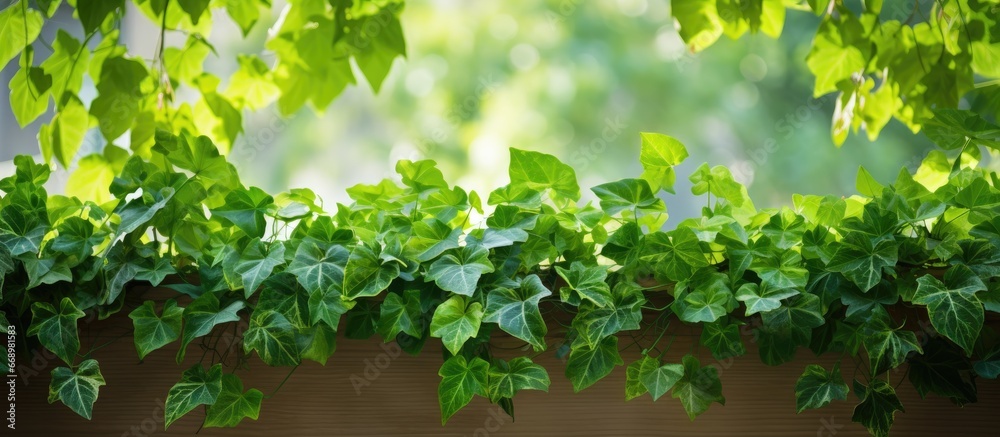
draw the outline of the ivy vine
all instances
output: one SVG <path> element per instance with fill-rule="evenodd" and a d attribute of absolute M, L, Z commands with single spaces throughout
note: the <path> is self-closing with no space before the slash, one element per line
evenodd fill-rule
<path fill-rule="evenodd" d="M 682 143 L 668 136 L 648 133 L 641 136 L 642 176 L 593 186 L 596 202 L 583 203 L 574 170 L 551 155 L 511 148 L 510 183 L 483 196 L 449 184 L 432 161 L 399 161 L 397 179 L 348 188 L 352 202 L 327 209 L 308 188 L 272 195 L 245 185 L 208 138 L 157 132 L 151 159 L 130 156 L 108 190 L 116 200 L 102 204 L 45 193 L 50 168 L 27 157 L 17 157 L 15 174 L 0 181 L 0 264 L 5 312 L 66 364 L 53 370 L 49 395 L 88 419 L 104 380 L 91 352 L 81 353 L 76 323 L 90 310 L 108 318 L 123 311 L 126 295 L 142 292 L 142 284 L 173 290 L 174 297 L 147 301 L 130 311 L 137 357 L 175 352 L 180 364 L 191 342 L 215 337 L 243 320 L 250 325 L 242 337 L 242 359 L 295 368 L 305 359 L 324 363 L 334 353 L 336 337 L 367 338 L 375 334 L 417 354 L 431 338 L 440 338 L 445 356 L 439 392 L 442 423 L 479 395 L 512 411 L 512 399 L 519 390 L 548 390 L 551 371 L 532 362 L 533 353 L 506 361 L 495 356 L 490 338 L 510 334 L 538 353 L 569 350 L 564 374 L 580 392 L 623 365 L 618 337 L 636 330 L 657 335 L 640 360 L 627 364 L 626 398 L 672 394 L 692 418 L 725 400 L 716 370 L 691 353 L 674 363 L 661 359 L 670 321 L 701 328 L 701 342 L 717 360 L 746 354 L 739 327 L 750 324 L 758 339 L 759 359 L 772 366 L 788 362 L 803 348 L 848 359 L 868 358 L 852 383 L 858 402 L 853 419 L 877 435 L 886 435 L 899 405 L 891 369 L 907 365 L 906 377 L 921 394 L 935 393 L 961 404 L 976 401 L 976 380 L 1000 374 L 1000 341 L 985 321 L 985 312 L 1000 312 L 1000 192 L 996 173 L 978 167 L 979 147 L 996 147 L 999 129 L 987 124 L 973 135 L 960 156 L 933 151 L 914 173 L 903 169 L 891 184 L 882 185 L 861 169 L 855 197 L 796 195 L 792 207 L 759 210 L 725 167 L 702 165 L 690 177 L 693 193 L 709 199 L 700 217 L 684 220 L 674 230 L 662 231 L 667 209 L 661 194 L 672 191 L 675 167 L 688 155 Z M 231 426 L 258 415 L 264 397 L 258 389 L 245 389 L 237 373 L 224 372 L 221 356 L 205 354 L 166 395 L 165 427 L 199 406 L 207 406 L 204 426 Z M 799 411 L 847 399 L 850 390 L 838 366 L 807 365 L 794 390 Z M 912 328 L 899 308 L 925 313 L 930 325 Z M 561 317 L 571 319 L 566 334 L 553 339 L 546 326 Z M 929 131 L 942 142 L 958 131 Z M 941 119 L 964 117 L 964 112 L 942 112 Z"/>

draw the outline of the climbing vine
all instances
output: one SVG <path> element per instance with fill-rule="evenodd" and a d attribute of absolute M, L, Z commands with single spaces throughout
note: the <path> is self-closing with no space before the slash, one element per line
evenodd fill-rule
<path fill-rule="evenodd" d="M 692 192 L 708 199 L 701 216 L 683 221 L 674 230 L 662 231 L 676 167 L 688 154 L 681 142 L 662 134 L 641 135 L 642 175 L 591 187 L 597 201 L 583 203 L 574 170 L 548 154 L 511 148 L 510 183 L 483 195 L 449 184 L 432 161 L 399 161 L 397 179 L 348 188 L 352 203 L 326 206 L 307 188 L 272 195 L 243 183 L 208 138 L 158 132 L 149 159 L 130 156 L 108 190 L 116 200 L 102 204 L 45 193 L 49 167 L 19 156 L 15 174 L 0 181 L 0 270 L 3 274 L 3 307 L 11 325 L 28 325 L 27 333 L 66 363 L 53 371 L 49 395 L 88 419 L 104 380 L 92 351 L 81 351 L 77 324 L 87 311 L 111 318 L 129 309 L 137 357 L 174 352 L 179 364 L 194 341 L 221 335 L 243 320 L 241 359 L 294 368 L 306 359 L 323 363 L 334 353 L 336 337 L 365 338 L 376 335 L 414 354 L 439 343 L 446 357 L 439 371 L 442 423 L 478 395 L 511 410 L 518 390 L 547 390 L 551 371 L 564 373 L 576 391 L 584 390 L 622 365 L 620 336 L 649 331 L 656 338 L 641 336 L 644 357 L 627 365 L 626 397 L 672 395 L 693 418 L 724 399 L 717 371 L 690 352 L 678 360 L 665 359 L 673 322 L 701 328 L 701 342 L 717 360 L 746 354 L 739 327 L 752 326 L 761 361 L 772 366 L 790 361 L 800 350 L 868 361 L 854 376 L 855 419 L 876 435 L 886 435 L 899 405 L 895 367 L 908 366 L 905 378 L 922 394 L 934 393 L 962 404 L 976 401 L 976 379 L 995 379 L 1000 371 L 1000 345 L 985 313 L 1000 312 L 1000 192 L 996 173 L 977 167 L 980 147 L 996 147 L 997 128 L 979 119 L 980 130 L 927 129 L 938 142 L 965 136 L 961 155 L 934 150 L 914 173 L 903 169 L 894 182 L 882 184 L 861 169 L 855 197 L 795 195 L 792 208 L 758 209 L 725 167 L 702 165 L 690 177 Z M 244 388 L 238 372 L 223 372 L 223 356 L 204 354 L 166 395 L 165 427 L 199 406 L 206 406 L 205 426 L 233 426 L 260 413 L 262 391 Z M 838 366 L 807 365 L 793 392 L 800 411 L 847 399 L 850 389 Z M 494 355 L 491 337 L 511 335 L 533 352 L 506 361 Z M 125 309 L 125 298 L 152 285 L 174 294 Z M 537 353 L 568 353 L 565 369 L 545 369 L 531 360 Z M 554 337 L 546 326 L 568 316 L 568 330 Z M 939 120 L 963 119 L 965 112 L 940 113 Z M 930 324 L 906 323 L 913 310 Z"/>
<path fill-rule="evenodd" d="M 759 210 L 727 168 L 704 164 L 689 175 L 693 193 L 707 200 L 701 214 L 664 230 L 678 165 L 688 156 L 684 145 L 667 135 L 642 133 L 639 151 L 642 174 L 592 187 L 586 202 L 573 169 L 549 154 L 510 148 L 509 184 L 481 194 L 450 184 L 432 161 L 399 161 L 396 178 L 347 188 L 350 204 L 327 205 L 306 187 L 273 195 L 244 183 L 225 156 L 242 130 L 242 112 L 274 104 L 286 116 L 307 105 L 321 111 L 360 74 L 377 91 L 405 45 L 399 20 L 401 2 L 290 0 L 266 39 L 275 62 L 241 54 L 237 71 L 225 81 L 203 70 L 213 9 L 223 9 L 247 36 L 271 12 L 269 1 L 224 2 L 167 0 L 68 1 L 84 38 L 60 30 L 53 42 L 39 40 L 40 28 L 59 11 L 61 2 L 17 0 L 0 12 L 0 64 L 18 58 L 20 68 L 10 82 L 13 113 L 23 126 L 55 106 L 55 114 L 38 133 L 43 162 L 16 157 L 14 174 L 0 180 L 0 326 L 16 326 L 64 362 L 51 373 L 50 397 L 89 419 L 104 381 L 94 350 L 81 350 L 78 323 L 85 315 L 131 318 L 137 358 L 174 353 L 178 365 L 192 359 L 187 353 L 245 323 L 235 361 L 205 352 L 166 394 L 165 426 L 203 406 L 205 427 L 230 427 L 258 417 L 266 397 L 258 388 L 245 388 L 239 371 L 249 361 L 294 369 L 304 361 L 327 362 L 338 339 L 380 337 L 410 353 L 442 349 L 439 394 L 442 423 L 479 395 L 513 413 L 513 399 L 520 390 L 548 390 L 551 372 L 563 373 L 580 392 L 623 365 L 626 398 L 672 395 L 692 419 L 724 399 L 719 374 L 697 352 L 666 354 L 678 324 L 701 330 L 700 342 L 716 360 L 747 354 L 740 329 L 753 330 L 760 361 L 770 365 L 785 364 L 802 352 L 840 357 L 835 366 L 806 365 L 792 392 L 800 411 L 854 399 L 854 419 L 878 437 L 887 434 L 900 405 L 897 367 L 920 394 L 944 396 L 959 404 L 975 402 L 977 382 L 1000 375 L 1000 338 L 987 320 L 1000 309 L 1000 178 L 980 164 L 983 152 L 1000 150 L 1000 129 L 992 123 L 1000 45 L 996 1 L 948 0 L 915 4 L 904 19 L 878 1 L 673 1 L 672 8 L 682 36 L 694 52 L 749 31 L 779 36 L 786 15 L 814 11 L 821 21 L 807 63 L 816 76 L 816 95 L 839 92 L 832 131 L 836 144 L 863 127 L 872 139 L 893 116 L 939 144 L 915 171 L 902 170 L 894 181 L 877 181 L 862 168 L 854 197 L 795 195 L 789 207 Z M 130 54 L 118 38 L 127 9 L 159 24 L 160 42 L 152 60 Z M 67 195 L 50 195 L 45 188 L 53 159 L 64 167 L 76 166 Z M 97 129 L 108 144 L 101 152 L 76 159 L 85 132 Z M 524 355 L 503 360 L 491 341 L 501 335 L 523 342 Z M 532 360 L 545 352 L 567 357 L 565 369 L 545 369 Z M 636 362 L 623 362 L 624 337 L 644 351 Z M 166 32 L 185 34 L 183 47 L 166 47 Z M 80 96 L 87 76 L 97 95 L 87 103 Z M 863 363 L 852 376 L 840 371 L 844 360 Z M 38 45 L 52 52 L 36 66 Z M 182 89 L 197 95 L 193 102 L 177 98 Z M 152 287 L 170 297 L 145 298 Z"/>

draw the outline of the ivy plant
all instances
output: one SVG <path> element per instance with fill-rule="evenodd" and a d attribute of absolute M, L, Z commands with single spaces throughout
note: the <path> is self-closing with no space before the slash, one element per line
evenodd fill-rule
<path fill-rule="evenodd" d="M 699 166 L 690 177 L 693 193 L 707 199 L 701 215 L 663 230 L 675 167 L 688 153 L 678 140 L 652 132 L 641 135 L 642 177 L 599 184 L 586 202 L 573 169 L 549 154 L 511 148 L 510 183 L 483 194 L 450 185 L 432 161 L 399 161 L 397 178 L 347 188 L 352 203 L 326 206 L 306 188 L 272 195 L 244 183 L 207 138 L 159 131 L 147 158 L 137 153 L 127 157 L 107 190 L 112 201 L 101 203 L 45 192 L 50 166 L 18 156 L 14 174 L 0 180 L 0 268 L 3 274 L 2 306 L 10 323 L 28 325 L 28 336 L 53 352 L 64 364 L 53 370 L 50 397 L 89 419 L 104 381 L 93 349 L 81 350 L 78 321 L 87 314 L 131 317 L 137 358 L 173 353 L 180 364 L 193 343 L 213 344 L 239 324 L 245 323 L 236 363 L 205 353 L 166 394 L 165 426 L 204 406 L 204 426 L 234 426 L 265 413 L 261 389 L 244 386 L 238 371 L 250 362 L 294 368 L 304 361 L 327 362 L 339 337 L 366 338 L 376 335 L 412 354 L 429 347 L 441 353 L 439 397 L 443 423 L 478 395 L 513 413 L 513 398 L 522 390 L 547 390 L 554 373 L 562 373 L 578 392 L 616 371 L 626 372 L 625 397 L 674 398 L 692 419 L 725 400 L 719 374 L 708 362 L 747 354 L 740 326 L 751 327 L 761 361 L 780 366 L 805 353 L 838 356 L 835 366 L 806 365 L 792 391 L 799 412 L 855 398 L 854 419 L 876 436 L 886 435 L 901 404 L 895 389 L 906 378 L 921 395 L 944 396 L 960 404 L 976 402 L 976 381 L 998 377 L 1000 343 L 987 314 L 1000 311 L 1000 192 L 997 174 L 977 165 L 982 141 L 955 151 L 932 151 L 916 171 L 901 170 L 894 182 L 880 183 L 862 169 L 854 197 L 796 195 L 790 208 L 758 209 L 725 167 Z M 668 347 L 680 327 L 700 329 L 703 352 L 674 351 Z M 497 336 L 511 336 L 525 346 L 513 358 L 492 345 Z M 541 353 L 567 356 L 564 368 L 545 369 L 533 360 Z M 637 343 L 644 354 L 635 362 L 625 362 L 620 351 Z M 996 141 L 999 129 L 989 124 L 968 135 Z M 142 293 L 151 286 L 162 288 L 168 297 L 147 300 Z M 848 375 L 843 360 L 866 362 Z M 931 137 L 946 142 L 963 127 Z M 945 111 L 941 120 L 964 117 L 966 113 Z M 143 301 L 139 306 L 124 304 L 130 296 Z"/>
<path fill-rule="evenodd" d="M 306 105 L 321 112 L 346 88 L 363 77 L 375 92 L 381 88 L 396 58 L 406 55 L 406 44 L 399 18 L 405 1 L 341 0 L 288 0 L 261 47 L 276 55 L 270 63 L 253 53 L 237 55 L 238 69 L 226 78 L 204 70 L 204 61 L 218 54 L 208 39 L 213 26 L 213 14 L 223 14 L 234 22 L 248 41 L 258 41 L 263 27 L 272 23 L 272 1 L 134 0 L 66 1 L 79 26 L 62 27 L 51 42 L 44 39 L 41 29 L 59 11 L 63 2 L 16 0 L 0 12 L 0 66 L 17 61 L 17 71 L 9 82 L 12 112 L 22 127 L 54 109 L 54 116 L 41 127 L 38 138 L 43 159 L 83 170 L 70 186 L 71 194 L 89 198 L 100 194 L 124 163 L 125 155 L 116 149 L 76 158 L 86 132 L 96 127 L 107 144 L 123 145 L 150 160 L 156 130 L 207 135 L 225 154 L 243 131 L 243 113 L 275 105 L 280 114 L 291 115 Z M 933 110 L 957 108 L 964 98 L 978 114 L 999 112 L 995 92 L 1000 76 L 1000 3 L 996 0 L 945 0 L 930 2 L 888 2 L 868 0 L 671 0 L 671 11 L 681 37 L 693 53 L 706 49 L 724 35 L 734 39 L 751 32 L 778 38 L 786 20 L 808 21 L 810 13 L 821 18 L 806 63 L 815 77 L 815 97 L 837 92 L 831 137 L 836 145 L 863 128 L 872 141 L 893 117 L 916 131 L 939 129 Z M 126 13 L 138 14 L 160 28 L 159 42 L 152 60 L 131 55 L 121 38 L 121 25 Z M 676 156 L 643 156 L 652 163 L 645 176 L 655 190 L 656 180 L 673 181 L 674 173 L 666 172 Z M 977 114 L 966 114 L 947 123 L 975 131 L 981 122 Z M 93 83 L 98 95 L 89 102 L 80 97 L 84 82 Z M 178 47 L 166 47 L 166 34 L 182 34 L 187 40 Z M 955 137 L 954 141 L 938 143 L 947 150 L 965 146 L 965 137 Z M 196 96 L 193 100 L 174 98 L 183 93 Z M 606 189 L 627 188 L 620 184 Z"/>

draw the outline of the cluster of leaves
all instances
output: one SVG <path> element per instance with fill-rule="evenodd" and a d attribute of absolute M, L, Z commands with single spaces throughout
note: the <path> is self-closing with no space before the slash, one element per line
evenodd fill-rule
<path fill-rule="evenodd" d="M 402 2 L 375 2 L 367 0 L 294 0 L 287 2 L 280 21 L 269 31 L 266 46 L 277 58 L 271 66 L 255 54 L 238 55 L 238 68 L 223 85 L 221 79 L 203 70 L 204 60 L 216 50 L 207 40 L 212 27 L 213 9 L 224 11 L 246 36 L 260 23 L 271 24 L 271 0 L 213 2 L 209 0 L 134 0 L 128 7 L 125 0 L 67 1 L 82 30 L 61 26 L 52 42 L 43 41 L 41 28 L 60 11 L 61 1 L 16 0 L 0 12 L 0 67 L 18 57 L 20 67 L 9 83 L 12 112 L 22 127 L 28 125 L 54 107 L 55 115 L 40 129 L 39 144 L 47 163 L 53 158 L 66 168 L 72 164 L 88 130 L 97 127 L 106 143 L 126 144 L 135 152 L 148 157 L 156 129 L 208 135 L 226 151 L 243 131 L 242 111 L 262 109 L 275 102 L 282 115 L 290 115 L 307 104 L 321 111 L 355 79 L 352 62 L 377 92 L 396 57 L 405 55 L 405 45 L 398 17 L 403 8 Z M 143 15 L 162 29 L 156 55 L 151 61 L 129 54 L 120 38 L 120 28 L 127 9 Z M 88 155 L 78 162 L 81 173 L 75 186 L 100 191 L 111 182 L 91 184 L 91 175 L 110 177 L 122 170 L 121 154 Z M 183 34 L 188 38 L 182 47 L 165 47 L 164 37 L 167 32 Z M 86 75 L 96 88 L 96 97 L 88 103 L 80 97 Z M 36 49 L 50 52 L 39 64 Z"/>
<path fill-rule="evenodd" d="M 856 133 L 863 127 L 872 141 L 893 117 L 916 131 L 932 120 L 934 108 L 957 108 L 960 100 L 976 88 L 997 85 L 996 81 L 974 84 L 976 75 L 1000 80 L 1000 0 L 950 0 L 926 2 L 884 2 L 880 0 L 811 0 L 792 2 L 777 0 L 718 1 L 714 0 L 684 0 L 672 2 L 673 14 L 680 25 L 680 34 L 691 50 L 697 52 L 710 46 L 723 35 L 736 38 L 748 32 L 758 32 L 777 38 L 782 32 L 786 9 L 811 11 L 822 18 L 806 61 L 815 78 L 815 97 L 834 92 L 838 93 L 832 128 L 833 141 L 838 145 L 844 142 L 850 130 Z M 987 94 L 978 94 L 977 99 L 993 99 Z"/>
<path fill-rule="evenodd" d="M 367 338 L 376 334 L 415 355 L 431 337 L 442 340 L 444 357 L 439 394 L 442 423 L 478 395 L 510 410 L 517 391 L 548 389 L 549 372 L 531 360 L 541 352 L 567 356 L 564 374 L 580 392 L 623 365 L 620 338 L 632 337 L 644 356 L 627 366 L 626 398 L 672 394 L 692 418 L 725 400 L 717 371 L 702 361 L 740 356 L 747 351 L 742 332 L 752 330 L 761 361 L 772 366 L 791 361 L 799 349 L 855 359 L 854 393 L 860 401 L 853 417 L 876 435 L 886 435 L 900 404 L 890 370 L 907 364 L 906 376 L 922 395 L 935 393 L 961 404 L 976 401 L 976 380 L 1000 374 L 1000 339 L 985 324 L 986 312 L 1000 312 L 1000 178 L 978 166 L 979 142 L 950 158 L 942 151 L 932 152 L 914 174 L 904 169 L 892 184 L 882 185 L 861 169 L 856 197 L 797 195 L 791 208 L 758 210 L 726 167 L 702 165 L 690 177 L 693 193 L 708 198 L 701 217 L 685 220 L 670 232 L 661 230 L 667 211 L 661 195 L 674 189 L 674 167 L 688 156 L 683 144 L 662 134 L 641 135 L 642 176 L 593 186 L 597 201 L 583 203 L 574 170 L 548 154 L 510 149 L 510 183 L 483 196 L 448 184 L 432 161 L 399 161 L 399 179 L 348 188 L 351 204 L 337 204 L 331 216 L 309 189 L 296 189 L 274 196 L 245 185 L 208 138 L 159 132 L 148 159 L 136 154 L 126 159 L 110 187 L 114 200 L 102 204 L 45 193 L 49 167 L 19 156 L 15 174 L 0 181 L 0 269 L 5 313 L 67 364 L 52 371 L 51 396 L 88 419 L 104 380 L 91 352 L 80 352 L 77 321 L 90 311 L 102 318 L 125 312 L 127 296 L 139 297 L 148 284 L 176 292 L 170 299 L 147 300 L 129 311 L 138 358 L 172 349 L 180 365 L 190 344 L 246 322 L 240 354 L 272 366 L 298 366 L 304 359 L 324 363 L 334 353 L 336 337 Z M 263 396 L 258 389 L 245 390 L 237 374 L 223 371 L 223 358 L 204 354 L 166 395 L 165 426 L 199 406 L 206 406 L 205 426 L 232 426 L 258 416 Z M 795 394 L 800 411 L 848 398 L 839 365 L 829 369 L 810 364 L 797 382 Z M 659 342 L 674 335 L 670 323 L 697 326 L 710 356 L 674 353 Z M 534 351 L 513 358 L 497 356 L 491 337 L 509 334 Z M 957 134 L 997 139 L 996 126 L 972 132 L 958 127 L 936 131 L 941 142 Z M 548 332 L 561 319 L 564 330 Z"/>

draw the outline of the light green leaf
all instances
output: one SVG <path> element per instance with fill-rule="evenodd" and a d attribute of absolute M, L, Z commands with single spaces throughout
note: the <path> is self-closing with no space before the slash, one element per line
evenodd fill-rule
<path fill-rule="evenodd" d="M 626 369 L 626 379 L 625 390 L 626 402 L 649 392 L 639 379 L 639 372 L 643 360 L 641 359 L 630 363 Z"/>
<path fill-rule="evenodd" d="M 142 90 L 142 84 L 150 74 L 141 60 L 129 59 L 119 56 L 104 58 L 100 71 L 99 80 L 95 81 L 98 92 L 98 96 L 91 102 L 90 114 L 99 121 L 99 126 L 102 134 L 107 141 L 113 141 L 130 129 L 139 111 L 139 104 L 142 97 L 148 94 Z M 80 2 L 84 3 L 105 3 L 103 2 Z"/>
<path fill-rule="evenodd" d="M 182 319 L 184 308 L 179 307 L 174 299 L 168 299 L 163 306 L 161 315 L 157 315 L 155 309 L 155 302 L 148 300 L 130 313 L 129 317 L 133 320 L 134 332 L 134 341 L 140 360 L 150 353 L 178 339 L 181 333 Z"/>
<path fill-rule="evenodd" d="M 259 238 L 254 238 L 246 246 L 234 267 L 235 274 L 241 275 L 245 298 L 248 298 L 253 295 L 261 284 L 271 275 L 275 268 L 284 264 L 285 247 L 281 242 L 269 243 L 262 242 Z"/>
<path fill-rule="evenodd" d="M 807 66 L 816 78 L 814 97 L 818 97 L 830 92 L 837 90 L 837 83 L 851 78 L 853 74 L 863 72 L 867 62 L 863 53 L 859 49 L 848 42 L 849 35 L 843 33 L 851 31 L 852 27 L 840 25 L 837 18 L 826 17 L 820 27 L 813 41 L 813 45 L 806 59 Z"/>
<path fill-rule="evenodd" d="M 48 401 L 51 405 L 58 399 L 79 415 L 89 420 L 92 418 L 92 408 L 98 397 L 99 386 L 107 385 L 100 371 L 97 360 L 89 359 L 84 361 L 74 370 L 64 367 L 57 367 L 51 371 L 52 379 L 50 383 Z"/>
<path fill-rule="evenodd" d="M 542 153 L 510 148 L 510 160 L 509 175 L 512 185 L 521 185 L 531 190 L 540 191 L 550 189 L 562 196 L 574 201 L 580 199 L 580 192 L 575 173 L 573 168 L 561 162 L 554 156 Z"/>
<path fill-rule="evenodd" d="M 696 53 L 712 45 L 723 34 L 723 22 L 719 15 L 715 0 L 671 0 L 671 12 L 680 26 L 679 33 L 691 51 Z"/>
<path fill-rule="evenodd" d="M 0 47 L 0 67 L 4 66 L 20 52 L 35 41 L 40 33 L 44 20 L 42 14 L 38 11 L 29 7 L 27 0 L 16 0 L 0 12 L 0 40 L 5 41 Z"/>
<path fill-rule="evenodd" d="M 674 193 L 673 187 L 676 177 L 673 167 L 680 164 L 689 155 L 684 145 L 677 140 L 669 136 L 661 134 L 644 132 L 640 134 L 641 144 L 640 161 L 644 169 L 641 177 L 649 183 L 650 188 L 654 191 L 662 189 Z"/>
<path fill-rule="evenodd" d="M 45 113 L 48 108 L 49 98 L 52 86 L 52 77 L 41 68 L 32 65 L 33 50 L 29 46 L 21 55 L 19 61 L 20 69 L 12 76 L 9 84 L 10 92 L 10 109 L 19 125 L 23 128 Z"/>
<path fill-rule="evenodd" d="M 431 336 L 441 338 L 443 343 L 452 354 L 457 355 L 466 341 L 477 336 L 484 313 L 482 304 L 478 302 L 468 303 L 464 296 L 453 296 L 444 302 L 435 309 L 431 323 L 430 330 Z"/>

